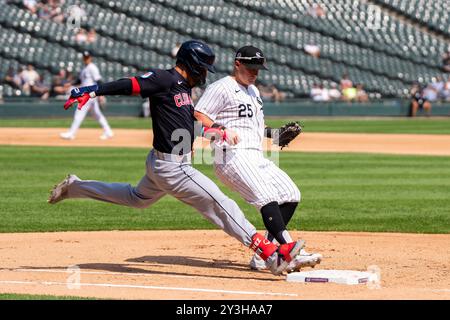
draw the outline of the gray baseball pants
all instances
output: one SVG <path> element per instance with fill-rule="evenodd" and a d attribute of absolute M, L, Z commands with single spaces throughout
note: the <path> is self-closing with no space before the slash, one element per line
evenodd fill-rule
<path fill-rule="evenodd" d="M 205 218 L 248 247 L 251 243 L 251 237 L 256 233 L 256 229 L 246 218 L 235 202 L 229 198 L 218 188 L 216 184 L 203 174 L 191 166 L 190 155 L 179 156 L 152 150 L 147 157 L 145 175 L 136 187 L 122 183 L 108 183 L 90 180 L 74 181 L 68 188 L 67 198 L 88 198 L 135 208 L 146 208 L 167 194 L 172 196 L 198 210 Z"/>

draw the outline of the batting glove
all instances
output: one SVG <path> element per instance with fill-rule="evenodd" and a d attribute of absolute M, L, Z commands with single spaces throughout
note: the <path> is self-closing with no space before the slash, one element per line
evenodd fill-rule
<path fill-rule="evenodd" d="M 65 102 L 64 107 L 65 110 L 69 109 L 75 102 L 78 102 L 78 109 L 81 110 L 82 108 L 87 102 L 90 98 L 95 98 L 96 96 L 95 92 L 98 88 L 97 84 L 92 86 L 89 86 L 77 88 L 75 88 L 71 90 L 71 94 L 68 100 Z"/>

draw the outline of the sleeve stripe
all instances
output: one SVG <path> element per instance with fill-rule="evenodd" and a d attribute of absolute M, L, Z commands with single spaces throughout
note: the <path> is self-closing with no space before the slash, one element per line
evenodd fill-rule
<path fill-rule="evenodd" d="M 139 84 L 136 78 L 134 77 L 130 78 L 130 79 L 132 83 L 132 95 L 136 95 L 140 94 L 141 89 Z"/>

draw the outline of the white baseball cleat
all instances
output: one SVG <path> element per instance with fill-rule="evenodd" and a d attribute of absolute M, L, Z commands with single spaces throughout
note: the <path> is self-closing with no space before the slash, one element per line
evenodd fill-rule
<path fill-rule="evenodd" d="M 47 202 L 51 204 L 54 204 L 60 201 L 64 200 L 67 193 L 68 187 L 71 184 L 75 181 L 79 181 L 82 179 L 80 179 L 75 175 L 73 175 L 69 174 L 63 181 L 56 185 L 54 187 L 51 191 L 50 197 L 49 198 Z"/>
<path fill-rule="evenodd" d="M 254 254 L 251 260 L 249 265 L 251 270 L 258 270 L 260 271 L 266 269 L 267 267 L 264 260 L 261 258 L 256 254 Z"/>
<path fill-rule="evenodd" d="M 63 139 L 70 140 L 74 140 L 75 138 L 75 137 L 72 133 L 68 132 L 63 132 L 65 133 L 61 133 L 60 136 Z"/>
<path fill-rule="evenodd" d="M 115 134 L 111 131 L 112 132 L 107 132 L 103 133 L 100 137 L 101 140 L 107 140 L 113 137 L 114 135 Z"/>
<path fill-rule="evenodd" d="M 294 272 L 298 271 L 302 268 L 306 267 L 310 267 L 314 268 L 318 263 L 319 265 L 322 259 L 322 255 L 317 253 L 309 253 L 302 249 L 301 249 L 300 253 L 290 262 L 286 270 L 289 272 Z M 265 262 L 256 254 L 254 254 L 250 262 L 250 269 L 255 270 L 259 270 L 259 271 L 267 269 Z"/>
<path fill-rule="evenodd" d="M 301 268 L 308 267 L 314 268 L 318 263 L 319 265 L 322 259 L 322 255 L 317 253 L 309 253 L 302 249 L 299 255 L 298 255 L 292 260 L 287 268 L 287 272 L 296 272 L 300 271 Z"/>

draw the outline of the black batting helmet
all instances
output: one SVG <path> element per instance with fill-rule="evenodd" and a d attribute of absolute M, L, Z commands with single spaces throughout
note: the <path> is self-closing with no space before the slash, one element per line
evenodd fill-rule
<path fill-rule="evenodd" d="M 187 68 L 189 73 L 196 81 L 196 85 L 204 85 L 206 81 L 206 70 L 207 70 L 213 73 L 216 71 L 214 65 L 215 55 L 211 48 L 203 42 L 195 40 L 190 40 L 183 43 L 179 49 L 176 56 L 177 60 L 177 64 L 181 63 L 183 65 Z"/>

